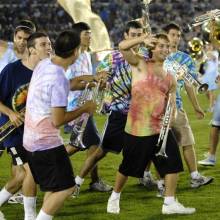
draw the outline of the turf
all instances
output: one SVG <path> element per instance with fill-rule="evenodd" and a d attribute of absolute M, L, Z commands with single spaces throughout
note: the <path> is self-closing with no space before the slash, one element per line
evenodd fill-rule
<path fill-rule="evenodd" d="M 219 185 L 220 175 L 219 169 L 220 167 L 219 163 L 213 168 L 206 168 L 199 166 L 199 170 L 203 175 L 212 175 L 215 179 L 213 183 L 207 186 L 202 187 L 198 189 L 191 189 L 189 183 L 189 173 L 185 166 L 185 172 L 180 174 L 179 179 L 177 193 L 178 199 L 185 205 L 194 207 L 198 210 L 195 214 L 188 216 L 163 216 L 161 213 L 162 199 L 156 197 L 156 190 L 149 190 L 139 185 L 137 179 L 133 178 L 129 178 L 129 180 L 123 191 L 121 198 L 121 211 L 120 215 L 112 215 L 106 213 L 106 205 L 110 193 L 105 193 L 91 192 L 89 189 L 90 178 L 86 177 L 85 184 L 81 187 L 80 196 L 75 199 L 69 199 L 54 219 L 59 220 L 112 220 L 116 219 L 123 220 L 144 220 L 175 219 L 197 219 L 201 220 L 212 219 L 220 219 L 219 205 L 220 203 L 220 189 Z M 186 109 L 196 140 L 196 152 L 198 159 L 203 159 L 203 153 L 206 152 L 209 140 L 209 134 L 210 128 L 209 123 L 211 118 L 211 114 L 207 112 L 205 119 L 201 120 L 197 120 L 185 93 L 183 93 L 185 111 Z M 101 177 L 110 184 L 114 185 L 115 175 L 121 160 L 121 155 L 107 154 L 109 155 L 99 163 L 99 172 Z M 7 220 L 18 220 L 23 219 L 23 205 L 14 205 L 6 204 L 0 209 L 5 215 Z M 9 177 L 10 171 L 10 159 L 6 153 L 0 158 L 0 186 L 3 186 Z M 78 173 L 86 157 L 86 152 L 81 152 L 72 156 L 71 159 L 74 169 L 75 174 Z M 198 97 L 203 109 L 207 109 L 207 98 L 203 95 L 199 95 Z M 96 116 L 97 125 L 101 131 L 105 118 L 105 117 Z M 42 202 L 43 194 L 38 192 L 37 208 L 40 209 Z M 69 138 L 65 135 L 63 135 L 65 139 Z M 154 168 L 152 168 L 153 174 L 154 172 Z"/>

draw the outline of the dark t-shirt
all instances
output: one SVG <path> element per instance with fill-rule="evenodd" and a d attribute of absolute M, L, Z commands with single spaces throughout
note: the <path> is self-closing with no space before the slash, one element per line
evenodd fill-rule
<path fill-rule="evenodd" d="M 18 61 L 8 64 L 2 71 L 0 75 L 0 101 L 5 105 L 11 109 L 18 111 L 25 107 L 28 85 L 31 79 L 32 73 L 33 71 L 29 69 L 22 64 L 21 60 L 18 60 Z M 23 126 L 19 126 L 21 127 L 15 129 L 3 142 L 4 147 L 22 146 L 23 140 Z M 0 126 L 4 124 L 9 120 L 8 116 L 1 114 L 0 119 Z"/>

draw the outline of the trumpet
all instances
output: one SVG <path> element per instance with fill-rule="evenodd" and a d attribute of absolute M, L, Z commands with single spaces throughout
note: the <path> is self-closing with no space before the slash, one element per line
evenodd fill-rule
<path fill-rule="evenodd" d="M 172 101 L 171 99 L 172 95 L 169 93 L 168 99 L 165 111 L 165 115 L 164 115 L 162 123 L 162 127 L 161 127 L 159 136 L 158 141 L 156 146 L 160 148 L 159 152 L 155 154 L 157 155 L 156 156 L 163 158 L 167 158 L 168 157 L 166 153 L 166 145 L 168 136 L 169 128 L 170 130 L 170 125 L 173 109 Z"/>
<path fill-rule="evenodd" d="M 198 93 L 203 93 L 207 91 L 208 89 L 208 84 L 205 83 L 203 84 L 196 79 L 189 73 L 188 74 L 188 69 L 186 65 L 184 64 L 182 65 L 177 62 L 178 61 L 173 61 L 173 67 L 176 71 L 175 70 L 177 78 L 183 78 L 184 81 L 197 88 Z"/>
<path fill-rule="evenodd" d="M 195 17 L 191 25 L 193 27 L 199 26 L 216 18 L 220 17 L 220 10 L 218 9 L 213 10 L 209 11 L 202 15 Z"/>
<path fill-rule="evenodd" d="M 69 144 L 80 149 L 80 150 L 84 150 L 88 148 L 83 144 L 83 136 L 88 120 L 90 115 L 87 113 L 83 113 L 80 117 L 75 120 L 72 130 L 70 138 L 70 142 Z M 85 101 L 92 100 L 98 104 L 100 103 L 98 102 L 102 103 L 102 101 L 100 101 L 100 87 L 102 79 L 97 83 L 95 83 L 95 85 L 90 91 L 89 87 L 90 83 L 87 83 L 87 84 L 78 102 L 78 106 L 84 105 Z M 95 112 L 100 111 L 101 113 L 101 107 Z"/>
<path fill-rule="evenodd" d="M 0 127 L 0 142 L 1 142 L 11 133 L 17 128 L 9 119 L 4 125 Z M 25 108 L 26 107 L 22 108 L 19 112 L 23 117 L 25 113 Z"/>

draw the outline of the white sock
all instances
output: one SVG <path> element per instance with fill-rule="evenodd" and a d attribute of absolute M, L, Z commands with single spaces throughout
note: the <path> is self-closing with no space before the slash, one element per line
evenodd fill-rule
<path fill-rule="evenodd" d="M 164 199 L 164 204 L 169 205 L 175 202 L 175 197 L 173 196 L 166 196 Z"/>
<path fill-rule="evenodd" d="M 157 184 L 158 188 L 163 188 L 164 186 L 164 179 L 161 179 L 157 181 Z"/>
<path fill-rule="evenodd" d="M 78 176 L 76 176 L 75 179 L 75 183 L 80 186 L 83 184 L 84 180 L 84 179 Z"/>
<path fill-rule="evenodd" d="M 8 202 L 8 199 L 14 194 L 12 194 L 5 189 L 5 186 L 0 192 L 0 206 L 2 206 L 7 200 Z"/>
<path fill-rule="evenodd" d="M 34 217 L 36 218 L 36 197 L 29 197 L 23 196 L 24 208 L 25 217 L 35 216 Z"/>
<path fill-rule="evenodd" d="M 194 179 L 198 179 L 199 175 L 200 176 L 197 170 L 192 172 L 191 173 L 191 178 Z"/>
<path fill-rule="evenodd" d="M 53 218 L 53 216 L 47 214 L 41 209 L 36 219 L 37 220 L 52 220 Z"/>
<path fill-rule="evenodd" d="M 149 171 L 144 171 L 144 177 L 146 177 L 151 176 L 151 172 Z"/>
<path fill-rule="evenodd" d="M 216 158 L 215 155 L 209 153 L 209 155 L 208 156 L 210 160 L 214 160 L 215 162 Z"/>
<path fill-rule="evenodd" d="M 120 198 L 121 193 L 117 193 L 114 191 L 113 190 L 110 198 L 113 200 L 117 199 L 121 199 Z"/>

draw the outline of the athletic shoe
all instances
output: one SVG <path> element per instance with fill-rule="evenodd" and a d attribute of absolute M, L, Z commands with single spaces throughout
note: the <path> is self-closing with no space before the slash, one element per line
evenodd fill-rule
<path fill-rule="evenodd" d="M 76 184 L 75 187 L 75 189 L 71 197 L 73 198 L 77 198 L 79 196 L 80 190 L 80 185 Z"/>
<path fill-rule="evenodd" d="M 113 187 L 109 185 L 104 183 L 100 178 L 97 182 L 91 183 L 90 184 L 90 190 L 92 190 L 100 192 L 108 192 L 112 190 L 113 188 Z"/>
<path fill-rule="evenodd" d="M 197 188 L 201 186 L 210 184 L 214 179 L 213 177 L 206 177 L 199 174 L 198 178 L 192 179 L 191 180 L 191 187 L 193 188 Z"/>
<path fill-rule="evenodd" d="M 169 205 L 165 204 L 163 204 L 162 209 L 162 214 L 191 214 L 195 213 L 196 209 L 194 208 L 185 207 L 180 203 L 176 200 L 175 202 Z"/>
<path fill-rule="evenodd" d="M 198 164 L 205 166 L 215 166 L 216 160 L 214 159 L 210 159 L 210 158 L 208 155 L 204 160 L 198 161 Z"/>
<path fill-rule="evenodd" d="M 119 204 L 120 199 L 119 198 L 115 199 L 111 199 L 111 196 L 108 201 L 107 208 L 107 213 L 118 214 L 120 213 L 120 209 Z"/>
<path fill-rule="evenodd" d="M 164 186 L 160 187 L 157 188 L 158 192 L 157 191 L 156 197 L 161 198 L 165 197 L 164 196 L 165 190 L 165 186 L 163 185 Z"/>
<path fill-rule="evenodd" d="M 6 220 L 4 215 L 0 210 L 0 220 Z"/>
<path fill-rule="evenodd" d="M 23 206 L 23 194 L 19 193 L 17 193 L 15 194 L 9 198 L 8 203 L 11 204 L 22 204 Z"/>
<path fill-rule="evenodd" d="M 157 186 L 157 183 L 153 178 L 152 174 L 149 174 L 149 175 L 142 177 L 144 178 L 139 178 L 139 183 L 144 186 L 150 189 L 151 189 Z"/>

